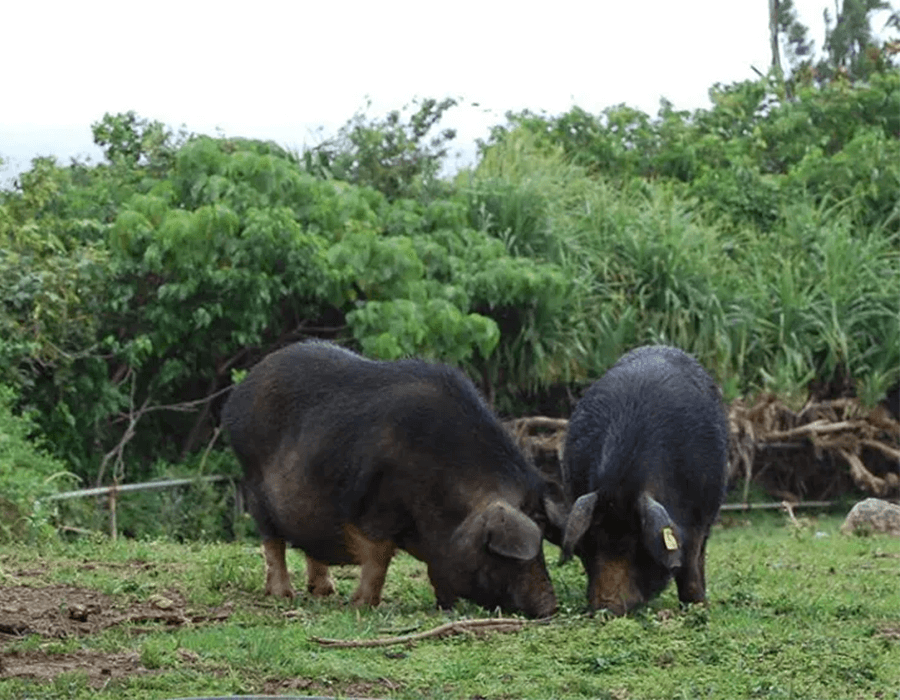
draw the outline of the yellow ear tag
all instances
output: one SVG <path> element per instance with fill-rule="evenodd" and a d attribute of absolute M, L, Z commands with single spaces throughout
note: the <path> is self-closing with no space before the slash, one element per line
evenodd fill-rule
<path fill-rule="evenodd" d="M 678 545 L 675 536 L 671 527 L 664 527 L 662 531 L 664 542 L 667 550 L 673 551 L 678 549 Z"/>

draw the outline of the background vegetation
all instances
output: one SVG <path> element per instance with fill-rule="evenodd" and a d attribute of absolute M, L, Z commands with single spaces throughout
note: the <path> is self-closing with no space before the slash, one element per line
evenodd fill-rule
<path fill-rule="evenodd" d="M 0 422 L 30 415 L 25 434 L 42 445 L 53 465 L 33 470 L 18 458 L 0 467 L 0 485 L 18 499 L 17 512 L 28 512 L 37 491 L 5 488 L 33 475 L 37 489 L 65 484 L 48 476 L 66 471 L 82 486 L 237 470 L 218 433 L 218 411 L 235 376 L 284 343 L 308 337 L 330 338 L 380 359 L 416 354 L 462 366 L 502 413 L 567 415 L 580 390 L 627 350 L 641 343 L 672 343 L 696 355 L 721 382 L 729 399 L 768 391 L 796 404 L 810 395 L 855 394 L 871 406 L 900 381 L 900 254 L 900 78 L 891 44 L 873 40 L 866 17 L 881 2 L 848 2 L 829 29 L 824 56 L 816 63 L 788 2 L 781 2 L 780 22 L 792 68 L 754 81 L 711 87 L 712 107 L 688 113 L 664 101 L 655 117 L 620 104 L 593 115 L 577 107 L 562 115 L 513 113 L 481 144 L 477 164 L 449 180 L 438 175 L 454 133 L 438 124 L 455 102 L 426 99 L 384 117 L 354 116 L 340 132 L 306 153 L 293 153 L 268 142 L 180 133 L 132 113 L 107 114 L 91 128 L 106 157 L 98 164 L 37 159 L 0 198 L 0 385 Z M 159 533 L 174 521 L 141 523 L 152 535 L 216 530 L 212 522 Z M 206 497 L 223 506 L 228 498 L 212 487 Z M 122 528 L 136 531 L 125 513 Z"/>

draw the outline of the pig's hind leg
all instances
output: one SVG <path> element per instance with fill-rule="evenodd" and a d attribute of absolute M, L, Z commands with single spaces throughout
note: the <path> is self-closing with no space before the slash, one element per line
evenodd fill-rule
<path fill-rule="evenodd" d="M 329 595 L 335 593 L 335 583 L 329 572 L 328 565 L 313 558 L 308 554 L 306 555 L 307 567 L 307 574 L 308 580 L 307 589 L 310 594 L 314 596 L 320 597 Z"/>
<path fill-rule="evenodd" d="M 354 560 L 361 565 L 361 570 L 359 586 L 353 595 L 351 601 L 354 606 L 378 606 L 381 601 L 381 594 L 390 562 L 396 550 L 396 546 L 391 540 L 373 540 L 369 538 L 353 525 L 347 525 L 344 530 L 347 548 Z"/>

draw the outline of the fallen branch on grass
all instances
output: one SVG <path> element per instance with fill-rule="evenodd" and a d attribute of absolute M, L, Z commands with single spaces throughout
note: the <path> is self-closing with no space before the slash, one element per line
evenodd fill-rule
<path fill-rule="evenodd" d="M 219 622 L 228 620 L 231 614 L 231 610 L 223 612 L 215 613 L 208 615 L 193 615 L 187 616 L 179 613 L 163 614 L 136 614 L 119 619 L 107 626 L 127 624 L 126 631 L 132 634 L 141 634 L 165 631 L 174 631 L 188 625 L 203 623 Z M 136 623 L 163 623 L 166 627 L 152 626 L 141 626 Z"/>
<path fill-rule="evenodd" d="M 447 623 L 432 629 L 418 633 L 384 638 L 347 640 L 312 637 L 312 640 L 325 647 L 346 648 L 388 646 L 408 643 L 430 638 L 438 638 L 457 634 L 495 632 L 519 632 L 525 627 L 527 621 L 511 618 L 494 618 L 490 619 L 477 619 L 463 620 Z"/>

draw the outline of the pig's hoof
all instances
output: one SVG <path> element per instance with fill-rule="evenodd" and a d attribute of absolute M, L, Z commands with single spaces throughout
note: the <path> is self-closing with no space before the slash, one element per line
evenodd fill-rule
<path fill-rule="evenodd" d="M 454 608 L 456 601 L 456 597 L 451 595 L 446 596 L 437 596 L 437 607 L 440 611 L 445 612 L 450 612 Z"/>
<path fill-rule="evenodd" d="M 271 595 L 277 597 L 282 597 L 292 599 L 296 596 L 295 591 L 289 586 L 283 587 L 267 586 L 265 592 L 266 595 Z"/>
<path fill-rule="evenodd" d="M 308 592 L 313 596 L 318 597 L 322 597 L 330 595 L 336 591 L 333 579 L 329 578 L 320 579 L 314 582 L 309 583 L 307 587 Z"/>
<path fill-rule="evenodd" d="M 266 581 L 265 594 L 277 597 L 282 597 L 290 599 L 294 598 L 296 594 L 289 582 L 275 578 Z"/>
<path fill-rule="evenodd" d="M 357 590 L 353 595 L 351 599 L 351 605 L 358 608 L 363 607 L 377 607 L 381 601 L 380 595 L 376 596 Z"/>

